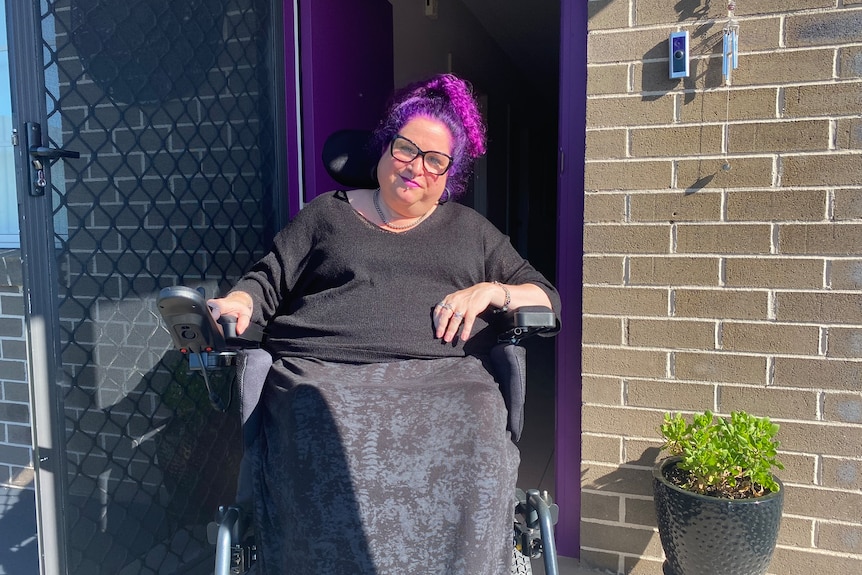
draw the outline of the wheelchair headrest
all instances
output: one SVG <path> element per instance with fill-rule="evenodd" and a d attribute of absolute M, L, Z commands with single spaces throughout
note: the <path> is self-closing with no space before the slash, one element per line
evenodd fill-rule
<path fill-rule="evenodd" d="M 322 157 L 326 172 L 338 183 L 349 188 L 377 188 L 376 166 L 379 160 L 379 153 L 370 148 L 371 132 L 366 130 L 346 129 L 337 131 L 329 136 L 323 146 Z"/>

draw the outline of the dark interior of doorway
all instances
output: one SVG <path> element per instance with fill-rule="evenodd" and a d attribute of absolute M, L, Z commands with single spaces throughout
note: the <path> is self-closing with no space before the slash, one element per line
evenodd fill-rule
<path fill-rule="evenodd" d="M 466 8 L 466 16 L 477 21 L 505 57 L 461 65 L 457 54 L 449 62 L 450 70 L 470 80 L 477 92 L 487 99 L 487 109 L 489 150 L 485 170 L 487 185 L 483 211 L 492 222 L 509 235 L 515 247 L 549 278 L 556 278 L 558 140 L 559 100 L 560 0 L 538 0 L 528 3 L 517 0 L 460 0 Z M 526 342 L 528 350 L 528 382 L 525 427 L 520 446 L 522 456 L 519 487 L 554 490 L 555 421 L 555 347 L 553 339 L 535 338 Z M 469 193 L 463 202 L 470 204 L 475 200 Z M 396 35 L 395 54 L 400 53 Z M 465 30 L 476 23 L 464 23 Z"/>

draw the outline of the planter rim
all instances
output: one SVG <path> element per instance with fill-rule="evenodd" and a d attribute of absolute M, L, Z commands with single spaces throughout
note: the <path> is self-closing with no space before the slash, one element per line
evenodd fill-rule
<path fill-rule="evenodd" d="M 753 504 L 759 504 L 765 501 L 779 497 L 783 497 L 784 491 L 784 485 L 778 477 L 773 475 L 773 477 L 780 487 L 777 491 L 773 491 L 766 495 L 751 498 L 737 499 L 722 498 L 695 493 L 695 492 L 683 489 L 666 479 L 663 473 L 664 468 L 674 464 L 681 460 L 682 456 L 671 456 L 660 460 L 654 465 L 652 472 L 654 479 L 670 489 L 694 498 L 714 502 L 724 502 L 736 505 Z"/>

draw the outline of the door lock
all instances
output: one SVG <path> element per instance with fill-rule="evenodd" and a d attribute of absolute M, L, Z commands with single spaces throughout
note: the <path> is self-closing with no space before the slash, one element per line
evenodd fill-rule
<path fill-rule="evenodd" d="M 37 197 L 45 195 L 47 183 L 45 169 L 50 167 L 51 162 L 63 158 L 80 158 L 80 152 L 59 148 L 46 147 L 42 145 L 42 133 L 40 123 L 27 122 L 25 135 L 28 152 L 31 158 L 31 179 L 33 186 L 30 192 L 31 196 Z"/>

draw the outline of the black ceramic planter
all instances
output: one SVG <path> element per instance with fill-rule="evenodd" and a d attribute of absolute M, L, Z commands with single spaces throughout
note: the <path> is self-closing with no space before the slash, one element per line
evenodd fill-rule
<path fill-rule="evenodd" d="M 656 512 L 660 537 L 667 561 L 664 566 L 666 575 L 763 575 L 767 570 L 776 544 L 782 513 L 784 488 L 779 480 L 780 490 L 760 498 L 735 500 L 722 499 L 700 495 L 680 489 L 665 478 L 663 471 L 677 462 L 681 458 L 673 457 L 658 462 L 653 471 L 653 481 Z"/>

